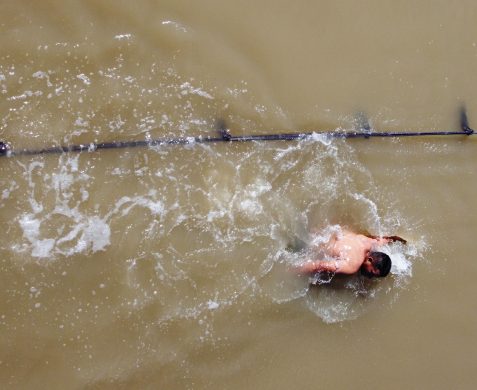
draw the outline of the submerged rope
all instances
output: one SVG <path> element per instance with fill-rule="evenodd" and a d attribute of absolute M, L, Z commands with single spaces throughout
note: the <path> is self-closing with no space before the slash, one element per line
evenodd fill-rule
<path fill-rule="evenodd" d="M 315 136 L 346 139 L 350 138 L 363 138 L 410 137 L 470 135 L 475 134 L 474 130 L 469 125 L 465 108 L 461 108 L 460 113 L 460 131 L 433 131 L 411 132 L 377 132 L 373 131 L 366 118 L 360 114 L 360 131 L 336 131 L 314 132 L 290 133 L 278 133 L 258 135 L 245 135 L 233 136 L 223 120 L 219 121 L 217 125 L 219 137 L 204 136 L 168 138 L 161 138 L 152 140 L 124 141 L 59 146 L 55 146 L 39 149 L 13 149 L 8 142 L 0 142 L 0 157 L 5 156 L 10 156 L 53 154 L 75 152 L 91 152 L 104 149 L 120 149 L 142 147 L 150 147 L 166 145 L 182 145 L 198 143 L 239 142 L 262 141 L 286 141 L 310 139 Z"/>

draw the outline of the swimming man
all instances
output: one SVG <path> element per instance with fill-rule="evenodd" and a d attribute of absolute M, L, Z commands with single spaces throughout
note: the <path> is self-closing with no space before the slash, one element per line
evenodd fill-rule
<path fill-rule="evenodd" d="M 317 273 L 324 272 L 336 274 L 354 274 L 360 271 L 362 275 L 369 277 L 386 277 L 389 273 L 392 265 L 390 257 L 386 254 L 377 250 L 382 246 L 390 242 L 398 241 L 404 243 L 407 241 L 398 236 L 388 236 L 380 237 L 357 234 L 343 228 L 341 231 L 332 235 L 328 242 L 319 245 L 316 249 L 330 257 L 330 260 L 310 260 L 295 269 L 299 274 Z"/>

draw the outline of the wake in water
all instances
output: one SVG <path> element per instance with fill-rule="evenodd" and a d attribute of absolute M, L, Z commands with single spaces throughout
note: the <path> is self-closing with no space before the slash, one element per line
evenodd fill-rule
<path fill-rule="evenodd" d="M 202 145 L 190 146 L 186 150 L 158 149 L 148 151 L 130 167 L 131 162 L 109 167 L 101 184 L 101 174 L 87 163 L 88 155 L 62 155 L 56 160 L 41 159 L 27 163 L 19 162 L 23 175 L 28 197 L 14 220 L 22 230 L 22 239 L 11 247 L 15 252 L 35 258 L 52 260 L 75 255 L 92 256 L 108 255 L 115 246 L 118 264 L 127 264 L 128 280 L 147 297 L 140 306 L 161 301 L 161 322 L 181 317 L 200 318 L 207 312 L 234 305 L 242 294 L 251 293 L 268 296 L 277 304 L 301 299 L 311 311 L 328 323 L 354 319 L 366 312 L 384 295 L 391 304 L 412 277 L 412 261 L 420 257 L 423 242 L 388 245 L 382 249 L 391 257 L 393 264 L 390 280 L 368 281 L 359 276 L 344 278 L 301 278 L 290 272 L 290 268 L 310 259 L 308 247 L 327 242 L 340 228 L 339 223 L 345 223 L 351 228 L 365 230 L 378 234 L 407 231 L 406 221 L 392 208 L 382 210 L 382 216 L 372 196 L 383 197 L 372 185 L 368 172 L 353 160 L 353 151 L 345 142 L 318 138 L 280 147 L 253 144 L 242 150 L 230 147 L 225 160 L 221 149 Z M 155 281 L 148 287 L 150 277 L 140 271 L 142 263 L 153 272 Z M 286 247 L 294 238 L 301 247 L 291 252 Z M 198 163 L 194 166 L 178 156 L 188 156 Z M 126 183 L 137 182 L 134 192 Z M 366 182 L 364 191 L 359 187 Z"/>
<path fill-rule="evenodd" d="M 392 202 L 386 202 L 392 206 L 380 211 L 374 199 L 382 199 L 385 195 L 374 187 L 372 179 L 365 169 L 353 160 L 354 156 L 353 150 L 342 143 L 333 143 L 318 137 L 314 139 L 325 147 L 316 161 L 323 161 L 322 165 L 313 164 L 304 170 L 301 179 L 305 182 L 314 182 L 317 189 L 315 196 L 300 215 L 300 220 L 295 222 L 295 226 L 287 232 L 281 231 L 278 236 L 282 243 L 281 247 L 268 258 L 269 273 L 265 279 L 265 289 L 276 303 L 283 303 L 298 299 L 303 300 L 308 308 L 325 322 L 332 323 L 355 319 L 370 309 L 386 295 L 389 304 L 396 300 L 400 290 L 408 284 L 412 275 L 412 262 L 421 258 L 426 250 L 426 245 L 424 239 L 412 240 L 406 245 L 399 243 L 387 244 L 379 250 L 389 255 L 392 261 L 391 275 L 385 280 L 369 280 L 360 275 L 348 276 L 338 276 L 317 274 L 299 279 L 291 269 L 309 260 L 323 259 L 327 261 L 326 253 L 316 254 L 311 248 L 328 242 L 333 234 L 340 234 L 340 223 L 355 231 L 368 231 L 378 235 L 388 235 L 397 230 L 414 237 L 414 227 L 397 212 Z M 368 183 L 364 191 L 359 188 L 364 179 Z M 326 165 L 327 159 L 331 159 L 330 167 Z M 329 169 L 329 176 L 325 175 Z"/>
<path fill-rule="evenodd" d="M 4 161 L 5 172 L 16 178 L 3 187 L 1 206 L 8 217 L 8 243 L 2 248 L 24 262 L 38 262 L 93 259 L 110 261 L 125 281 L 123 296 L 131 297 L 137 310 L 154 306 L 159 324 L 186 318 L 204 321 L 204 316 L 236 305 L 245 296 L 252 300 L 266 299 L 279 303 L 301 300 L 314 313 L 326 322 L 337 322 L 356 318 L 372 306 L 377 297 L 385 294 L 391 303 L 412 276 L 412 261 L 421 257 L 424 242 L 414 242 L 407 246 L 392 245 L 385 249 L 393 260 L 392 279 L 375 283 L 364 283 L 358 276 L 345 282 L 312 280 L 319 288 L 310 288 L 310 281 L 291 274 L 285 269 L 306 259 L 306 251 L 291 253 L 284 249 L 295 236 L 307 245 L 325 239 L 335 225 L 341 224 L 357 231 L 365 230 L 378 234 L 413 231 L 413 225 L 403 217 L 385 192 L 374 185 L 372 176 L 357 159 L 354 151 L 348 142 L 316 134 L 308 139 L 293 143 L 200 145 L 192 144 L 180 148 L 159 146 L 141 151 L 38 157 Z M 39 71 L 17 76 L 41 92 L 10 100 L 11 112 L 19 112 L 17 128 L 25 128 L 29 123 L 42 122 L 46 128 L 34 127 L 27 133 L 19 132 L 17 141 L 22 144 L 40 137 L 49 143 L 77 143 L 84 139 L 128 139 L 133 136 L 149 139 L 164 136 L 209 135 L 219 112 L 238 127 L 259 129 L 266 107 L 255 105 L 252 110 L 258 115 L 257 121 L 247 120 L 230 112 L 229 101 L 248 100 L 246 84 L 227 89 L 225 94 L 178 75 L 174 70 L 152 62 L 148 76 L 131 74 L 133 70 L 126 65 L 130 38 L 121 37 L 124 47 L 111 66 L 86 75 L 80 61 L 77 71 L 63 80 L 53 71 Z M 19 100 L 35 101 L 42 112 L 65 111 L 72 130 L 65 134 L 55 123 L 52 115 L 35 120 L 36 111 L 20 111 Z M 276 108 L 276 122 L 287 123 L 285 112 Z M 88 99 L 102 103 L 85 111 L 82 102 Z M 65 95 L 72 103 L 65 108 Z M 131 101 L 138 103 L 131 113 Z"/>

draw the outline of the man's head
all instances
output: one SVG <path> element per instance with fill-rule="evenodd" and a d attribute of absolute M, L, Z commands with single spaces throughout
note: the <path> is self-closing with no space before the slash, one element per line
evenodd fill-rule
<path fill-rule="evenodd" d="M 390 257 L 386 254 L 382 252 L 369 252 L 366 257 L 360 269 L 362 275 L 369 277 L 384 277 L 388 275 L 391 269 L 391 265 L 392 265 Z"/>

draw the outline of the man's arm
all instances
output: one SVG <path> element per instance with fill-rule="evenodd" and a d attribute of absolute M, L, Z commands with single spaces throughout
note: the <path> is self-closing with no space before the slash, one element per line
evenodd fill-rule
<path fill-rule="evenodd" d="M 389 242 L 395 242 L 397 241 L 402 243 L 404 244 L 408 243 L 406 242 L 408 241 L 398 236 L 394 235 L 395 236 L 384 236 L 385 239 L 389 240 Z"/>
<path fill-rule="evenodd" d="M 352 261 L 346 260 L 334 260 L 330 261 L 319 260 L 315 261 L 309 261 L 295 268 L 298 274 L 304 274 L 322 272 L 326 272 L 344 274 L 354 274 L 358 270 L 361 263 L 357 263 Z"/>
<path fill-rule="evenodd" d="M 395 241 L 405 244 L 407 243 L 407 240 L 406 240 L 401 237 L 396 235 L 390 236 L 381 236 L 383 237 L 372 235 L 365 235 L 369 238 L 379 240 L 377 241 L 382 240 L 382 243 L 397 242 Z"/>
<path fill-rule="evenodd" d="M 321 272 L 325 272 L 336 273 L 338 270 L 338 261 L 330 261 L 319 260 L 315 261 L 309 261 L 295 268 L 296 272 L 300 274 L 304 274 Z"/>
<path fill-rule="evenodd" d="M 321 260 L 313 261 L 309 261 L 296 268 L 297 273 L 302 274 L 322 272 L 326 272 L 342 274 L 353 274 L 357 272 L 362 264 L 361 256 L 352 255 L 344 259 L 339 259 L 328 261 Z"/>

